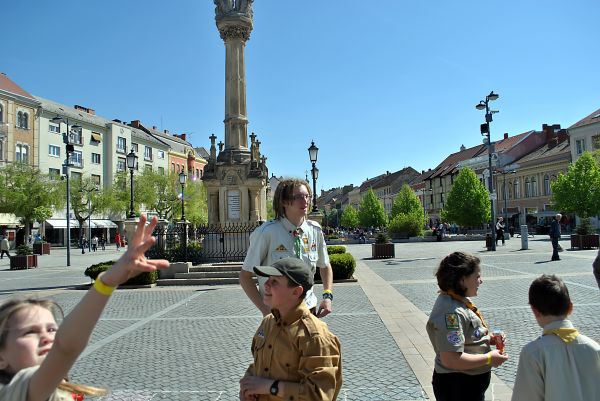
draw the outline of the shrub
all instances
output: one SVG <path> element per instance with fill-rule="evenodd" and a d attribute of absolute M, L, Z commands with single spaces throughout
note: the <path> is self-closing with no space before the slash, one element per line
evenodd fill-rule
<path fill-rule="evenodd" d="M 326 238 L 328 240 L 332 240 L 339 239 L 338 235 L 334 234 L 329 234 L 331 235 L 327 235 Z"/>
<path fill-rule="evenodd" d="M 346 253 L 346 247 L 342 245 L 329 245 L 331 246 L 327 246 L 327 251 L 329 255 L 338 254 L 342 254 Z"/>
<path fill-rule="evenodd" d="M 390 241 L 389 236 L 384 232 L 378 233 L 375 239 L 375 243 L 380 244 L 385 244 L 389 242 Z"/>
<path fill-rule="evenodd" d="M 356 262 L 352 254 L 346 253 L 342 254 L 332 254 L 330 257 L 330 262 L 332 267 L 333 275 L 333 280 L 341 280 L 348 279 L 352 278 L 356 266 Z M 320 270 L 318 267 L 315 276 L 315 280 L 321 280 L 320 274 Z"/>
<path fill-rule="evenodd" d="M 126 281 L 123 285 L 144 285 L 153 284 L 157 282 L 158 276 L 158 271 L 152 271 L 150 272 L 144 272 Z M 96 280 L 99 274 L 109 269 L 116 261 L 108 261 L 92 265 L 85 270 L 84 274 L 89 277 L 93 280 Z"/>
<path fill-rule="evenodd" d="M 391 233 L 396 234 L 405 235 L 411 237 L 421 236 L 423 232 L 423 222 L 422 215 L 416 214 L 405 214 L 401 213 L 394 217 L 391 221 L 389 225 L 388 229 Z"/>
<path fill-rule="evenodd" d="M 19 245 L 16 249 L 16 255 L 32 255 L 33 253 L 32 249 L 28 246 L 23 244 L 24 245 Z"/>

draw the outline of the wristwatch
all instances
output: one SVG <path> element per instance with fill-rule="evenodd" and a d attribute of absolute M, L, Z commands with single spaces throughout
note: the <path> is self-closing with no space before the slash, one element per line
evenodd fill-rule
<path fill-rule="evenodd" d="M 270 388 L 270 394 L 274 396 L 278 395 L 279 390 L 278 384 L 279 386 L 279 380 L 275 380 L 272 384 Z"/>
<path fill-rule="evenodd" d="M 333 296 L 332 292 L 324 292 L 322 297 L 324 298 L 322 299 L 328 299 L 332 301 L 333 301 Z"/>

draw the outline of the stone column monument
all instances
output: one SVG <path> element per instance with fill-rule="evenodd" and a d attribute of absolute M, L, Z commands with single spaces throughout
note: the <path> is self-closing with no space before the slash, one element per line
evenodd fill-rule
<path fill-rule="evenodd" d="M 219 142 L 218 155 L 215 143 L 217 138 L 214 134 L 210 136 L 211 143 L 210 154 L 203 178 L 208 194 L 208 216 L 210 224 L 239 223 L 263 221 L 267 219 L 266 204 L 266 190 L 268 174 L 265 157 L 260 155 L 260 143 L 256 139 L 256 135 L 252 134 L 250 149 L 248 143 L 246 105 L 246 88 L 244 54 L 245 44 L 253 27 L 252 0 L 214 0 L 217 26 L 226 48 L 225 85 L 225 134 L 224 143 Z"/>

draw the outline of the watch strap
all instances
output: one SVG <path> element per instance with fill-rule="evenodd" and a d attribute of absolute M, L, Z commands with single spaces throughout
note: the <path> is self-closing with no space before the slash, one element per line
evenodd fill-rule
<path fill-rule="evenodd" d="M 274 396 L 275 396 L 278 394 L 279 390 L 279 380 L 275 380 L 272 384 L 270 388 L 270 394 Z"/>

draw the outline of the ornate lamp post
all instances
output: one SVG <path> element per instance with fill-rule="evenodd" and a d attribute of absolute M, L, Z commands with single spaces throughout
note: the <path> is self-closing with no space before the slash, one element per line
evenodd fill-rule
<path fill-rule="evenodd" d="M 71 155 L 74 151 L 74 147 L 71 138 L 71 131 L 75 131 L 81 128 L 78 124 L 73 124 L 69 130 L 69 123 L 68 118 L 59 116 L 58 115 L 50 120 L 53 122 L 59 124 L 59 129 L 61 121 L 66 123 L 66 132 L 62 134 L 66 149 L 66 157 L 63 166 L 63 170 L 62 172 L 66 181 L 66 239 L 67 255 L 66 266 L 70 267 L 70 249 L 71 245 L 70 224 L 70 203 L 71 199 L 70 192 L 70 177 Z"/>
<path fill-rule="evenodd" d="M 181 185 L 181 200 L 182 208 L 181 217 L 181 221 L 185 221 L 184 200 L 184 188 L 186 183 L 187 177 L 187 176 L 183 170 L 179 175 L 179 182 Z"/>
<path fill-rule="evenodd" d="M 136 217 L 134 209 L 134 184 L 133 180 L 134 176 L 134 170 L 136 166 L 138 157 L 135 153 L 132 148 L 129 153 L 126 157 L 127 166 L 130 171 L 130 211 L 128 217 L 132 219 Z"/>
<path fill-rule="evenodd" d="M 314 141 L 311 141 L 311 145 L 308 149 L 309 155 L 310 160 L 312 164 L 312 169 L 311 169 L 313 185 L 313 202 L 312 213 L 318 212 L 317 200 L 316 187 L 316 183 L 318 176 L 319 171 L 316 165 L 318 154 L 318 147 L 315 146 Z"/>
<path fill-rule="evenodd" d="M 491 235 L 492 243 L 489 250 L 496 251 L 495 226 L 494 190 L 493 183 L 492 157 L 493 149 L 490 132 L 490 124 L 492 121 L 492 114 L 497 113 L 498 111 L 489 109 L 489 102 L 497 100 L 500 96 L 492 91 L 486 96 L 485 101 L 482 100 L 476 105 L 476 109 L 486 111 L 485 118 L 485 123 L 481 125 L 480 129 L 482 135 L 486 137 L 486 141 L 488 152 L 489 175 L 488 179 L 491 204 Z"/>

